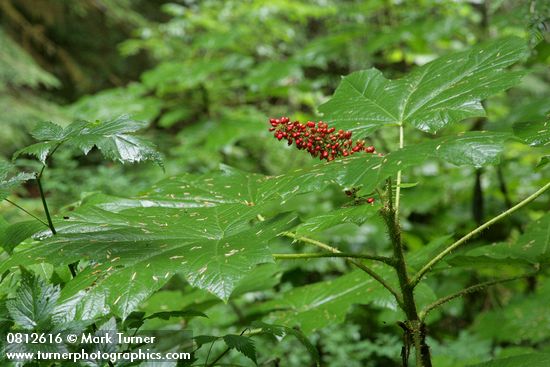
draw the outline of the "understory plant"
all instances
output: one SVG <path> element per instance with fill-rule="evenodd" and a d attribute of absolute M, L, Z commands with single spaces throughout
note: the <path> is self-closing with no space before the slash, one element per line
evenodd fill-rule
<path fill-rule="evenodd" d="M 512 131 L 488 131 L 451 127 L 464 120 L 484 117 L 483 100 L 518 84 L 527 71 L 517 65 L 527 54 L 525 41 L 512 37 L 474 46 L 465 51 L 445 56 L 419 67 L 400 79 L 388 80 L 376 68 L 355 72 L 343 78 L 332 98 L 318 108 L 324 121 L 296 122 L 287 117 L 270 119 L 268 128 L 277 140 L 282 140 L 325 162 L 276 176 L 248 173 L 223 165 L 219 171 L 202 175 L 185 174 L 165 179 L 138 196 L 90 194 L 76 208 L 62 209 L 57 217 L 50 214 L 43 175 L 53 153 L 68 146 L 86 154 L 96 146 L 106 158 L 121 162 L 162 161 L 152 145 L 132 133 L 147 126 L 124 116 L 105 122 L 76 122 L 64 128 L 52 123 L 40 123 L 32 134 L 39 142 L 16 153 L 15 159 L 25 154 L 37 157 L 41 167 L 37 173 L 19 173 L 9 179 L 7 164 L 0 170 L 0 197 L 25 210 L 7 195 L 21 181 L 36 180 L 46 217 L 8 225 L 2 229 L 2 245 L 7 254 L 0 264 L 3 284 L 23 277 L 19 292 L 30 293 L 26 299 L 37 300 L 44 296 L 37 285 L 37 265 L 47 269 L 42 276 L 54 283 L 43 322 L 27 322 L 37 318 L 13 292 L 5 292 L 7 330 L 16 326 L 31 330 L 61 325 L 65 320 L 89 329 L 110 321 L 118 328 L 139 328 L 151 319 L 182 318 L 186 328 L 191 317 L 205 316 L 212 305 L 224 302 L 238 310 L 239 319 L 234 322 L 236 334 L 195 336 L 193 353 L 200 366 L 220 365 L 234 348 L 256 364 L 268 364 L 257 356 L 252 337 L 291 335 L 299 340 L 310 353 L 312 365 L 321 364 L 317 350 L 306 336 L 331 324 L 342 322 L 352 305 L 375 304 L 393 313 L 403 333 L 401 365 L 432 366 L 427 322 L 429 315 L 455 299 L 500 283 L 538 276 L 547 270 L 549 213 L 533 219 L 527 230 L 512 242 L 472 248 L 467 244 L 491 226 L 505 220 L 542 196 L 550 189 L 549 181 L 506 210 L 459 237 L 444 233 L 415 251 L 409 251 L 402 223 L 402 195 L 421 182 L 405 182 L 413 170 L 435 160 L 445 166 L 469 166 L 477 169 L 498 163 L 508 144 L 524 144 L 538 149 L 548 145 L 550 134 L 546 121 L 520 121 Z M 341 257 L 349 266 L 343 274 L 328 280 L 275 292 L 269 298 L 239 306 L 244 295 L 273 289 L 276 275 L 285 261 Z M 379 251 L 362 242 L 360 251 L 344 251 L 317 238 L 320 232 L 344 223 L 362 224 L 380 215 L 384 222 L 390 245 Z M 487 264 L 497 266 L 503 262 L 512 267 L 514 275 L 487 280 L 439 297 L 428 280 L 483 256 Z M 336 187 L 350 199 L 342 207 L 304 219 L 299 216 L 301 202 L 307 195 Z M 176 288 L 183 287 L 193 300 L 181 300 L 180 309 L 166 313 L 144 306 L 150 298 Z M 378 137 L 380 128 L 394 131 L 396 150 Z M 296 252 L 290 244 L 298 242 L 318 251 Z M 461 265 L 447 260 L 460 251 L 463 257 Z M 222 341 L 226 345 L 215 356 L 209 351 Z M 274 247 L 288 249 L 282 253 L 273 251 Z"/>

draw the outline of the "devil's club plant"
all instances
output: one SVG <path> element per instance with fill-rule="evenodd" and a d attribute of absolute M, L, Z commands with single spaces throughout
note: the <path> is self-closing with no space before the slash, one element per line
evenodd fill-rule
<path fill-rule="evenodd" d="M 434 310 L 457 298 L 495 284 L 534 275 L 543 270 L 548 253 L 549 214 L 540 218 L 510 248 L 482 247 L 483 256 L 525 266 L 522 272 L 510 277 L 489 280 L 438 298 L 425 280 L 428 274 L 455 265 L 446 259 L 485 229 L 520 210 L 550 189 L 550 182 L 500 214 L 455 240 L 447 234 L 409 254 L 402 230 L 401 199 L 404 190 L 415 184 L 403 182 L 408 170 L 434 160 L 448 164 L 480 167 L 497 164 L 508 140 L 535 146 L 548 145 L 548 124 L 532 122 L 515 125 L 514 131 L 470 131 L 429 136 L 465 119 L 484 116 L 482 100 L 517 84 L 526 71 L 514 66 L 527 52 L 523 41 L 517 38 L 505 38 L 434 60 L 399 79 L 387 80 L 376 68 L 346 75 L 331 99 L 319 107 L 324 121 L 292 122 L 288 117 L 269 119 L 272 136 L 327 162 L 277 176 L 250 174 L 223 165 L 219 172 L 199 176 L 187 174 L 167 179 L 136 197 L 89 196 L 76 210 L 51 217 L 41 181 L 49 157 L 66 144 L 86 152 L 96 145 L 107 158 L 127 162 L 161 159 L 151 145 L 131 134 L 145 125 L 123 118 L 104 123 L 75 123 L 64 129 L 52 123 L 38 125 L 34 135 L 40 142 L 17 153 L 35 155 L 43 165 L 37 175 L 19 174 L 8 180 L 7 166 L 0 168 L 0 196 L 6 200 L 8 190 L 21 181 L 37 179 L 47 219 L 10 225 L 4 232 L 4 244 L 14 253 L 0 263 L 0 273 L 17 274 L 20 267 L 47 262 L 58 269 L 70 265 L 74 278 L 65 280 L 48 310 L 71 310 L 67 320 L 89 324 L 116 317 L 122 328 L 139 328 L 147 318 L 204 316 L 188 307 L 178 313 L 146 315 L 139 311 L 140 304 L 164 286 L 174 276 L 182 277 L 212 304 L 218 299 L 230 303 L 244 293 L 274 287 L 275 261 L 339 257 L 350 265 L 349 272 L 331 280 L 294 288 L 244 310 L 247 325 L 241 333 L 222 336 L 201 335 L 195 338 L 196 349 L 222 341 L 227 347 L 217 356 L 207 355 L 203 365 L 216 366 L 233 348 L 257 363 L 253 335 L 295 336 L 310 353 L 313 363 L 320 363 L 317 351 L 304 335 L 334 323 L 342 322 L 351 305 L 374 303 L 395 313 L 405 337 L 401 355 L 404 366 L 413 352 L 417 366 L 432 366 L 426 318 Z M 383 218 L 391 244 L 390 250 L 378 255 L 364 242 L 360 251 L 346 252 L 317 239 L 320 232 L 342 223 L 363 223 L 378 214 Z M 320 191 L 336 185 L 354 201 L 329 213 L 321 213 L 301 222 L 296 212 L 303 194 Z M 395 131 L 395 150 L 378 143 L 375 132 L 383 128 Z M 292 253 L 290 240 L 314 247 L 318 252 Z M 273 253 L 269 245 L 277 238 L 289 245 L 287 253 Z M 383 155 L 375 151 L 374 145 L 384 147 Z M 17 304 L 10 300 L 10 309 L 17 310 Z M 480 256 L 475 250 L 465 256 Z"/>

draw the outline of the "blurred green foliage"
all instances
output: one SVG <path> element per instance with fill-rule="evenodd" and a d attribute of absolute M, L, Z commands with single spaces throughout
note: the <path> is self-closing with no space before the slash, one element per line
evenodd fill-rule
<path fill-rule="evenodd" d="M 39 121 L 53 121 L 64 126 L 75 120 L 108 120 L 124 114 L 148 123 L 147 134 L 165 155 L 166 174 L 153 165 L 119 166 L 101 161 L 98 151 L 76 159 L 71 152 L 60 151 L 49 164 L 45 183 L 54 213 L 77 206 L 94 192 L 132 197 L 166 176 L 185 173 L 209 173 L 222 163 L 249 172 L 276 175 L 314 164 L 308 156 L 281 146 L 267 133 L 267 117 L 288 115 L 297 120 L 318 119 L 317 107 L 328 99 L 344 76 L 361 69 L 379 68 L 386 78 L 397 78 L 439 56 L 498 37 L 512 35 L 528 40 L 530 48 L 524 64 L 529 73 L 517 87 L 484 101 L 489 115 L 445 128 L 445 135 L 470 129 L 512 133 L 514 124 L 545 121 L 550 111 L 550 4 L 545 1 L 475 1 L 301 0 L 103 1 L 0 0 L 0 105 L 1 115 L 0 154 L 6 160 L 31 141 L 29 132 Z M 430 244 L 444 243 L 443 234 L 465 234 L 478 222 L 492 217 L 532 192 L 548 179 L 548 144 L 532 148 L 516 143 L 508 143 L 498 166 L 478 169 L 428 162 L 409 171 L 404 182 L 420 183 L 404 190 L 402 201 L 404 240 L 412 254 Z M 547 274 L 537 278 L 498 286 L 450 303 L 428 318 L 435 366 L 461 366 L 550 349 Z M 280 264 L 277 269 L 262 267 L 224 304 L 176 276 L 139 308 L 148 313 L 192 308 L 207 313 L 209 319 L 146 320 L 155 327 L 191 327 L 197 335 L 239 334 L 260 309 L 282 292 L 290 292 L 297 287 L 333 279 L 347 269 L 344 261 L 320 259 L 303 263 L 293 262 Z M 385 309 L 388 305 L 372 303 L 341 311 L 347 323 L 329 326 L 309 335 L 320 351 L 322 366 L 400 366 L 400 341 L 395 316 Z M 508 242 L 521 238 L 527 224 L 548 212 L 549 201 L 543 201 L 493 227 L 471 243 L 470 258 L 453 257 L 454 264 L 470 263 L 476 255 L 480 265 L 469 270 L 441 269 L 445 277 L 433 276 L 426 281 L 437 296 L 443 296 L 487 277 L 512 274 L 516 268 L 505 262 L 499 268 L 485 268 L 475 247 L 482 244 Z M 359 223 L 343 223 L 316 232 L 314 237 L 350 252 L 360 251 L 365 242 L 374 253 L 389 249 L 384 226 L 375 216 Z M 311 360 L 298 339 L 286 338 L 275 346 L 272 338 L 264 337 L 255 340 L 261 366 L 306 366 Z M 341 208 L 348 198 L 335 187 L 301 196 L 298 211 L 303 220 Z M 38 191 L 27 184 L 10 197 L 37 215 L 41 215 Z M 396 131 L 379 131 L 369 138 L 379 151 L 388 152 L 398 148 Z M 3 201 L 0 205 L 0 228 L 27 217 Z M 14 297 L 19 274 L 3 280 L 0 295 Z M 61 270 L 32 268 L 33 273 L 61 282 L 64 275 Z M 239 365 L 253 365 L 247 357 L 232 352 L 226 360 Z M 429 135 L 411 131 L 406 144 L 413 146 Z M 288 252 L 288 242 L 281 239 L 271 245 L 275 252 Z M 14 163 L 20 167 L 40 167 L 22 158 Z M 224 350 L 223 343 L 212 348 L 212 356 Z"/>

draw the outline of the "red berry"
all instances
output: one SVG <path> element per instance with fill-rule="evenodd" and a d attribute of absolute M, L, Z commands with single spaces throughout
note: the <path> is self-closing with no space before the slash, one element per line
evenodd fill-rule
<path fill-rule="evenodd" d="M 274 137 L 280 140 L 285 139 L 289 146 L 296 142 L 296 148 L 302 150 L 306 150 L 314 157 L 318 157 L 322 160 L 332 161 L 342 156 L 346 157 L 359 152 L 375 153 L 374 146 L 365 147 L 365 142 L 362 140 L 352 141 L 352 131 L 346 131 L 341 129 L 336 132 L 335 128 L 322 121 L 317 122 L 309 121 L 303 124 L 298 121 L 291 122 L 288 117 L 284 116 L 278 119 L 270 118 L 269 121 L 271 125 L 269 131 L 274 133 Z"/>

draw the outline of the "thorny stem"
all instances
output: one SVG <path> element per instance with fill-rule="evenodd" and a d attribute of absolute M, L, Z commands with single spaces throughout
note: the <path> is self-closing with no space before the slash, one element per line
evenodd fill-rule
<path fill-rule="evenodd" d="M 523 275 L 503 278 L 489 281 L 477 284 L 464 289 L 439 299 L 427 306 L 421 311 L 419 315 L 422 322 L 424 321 L 427 316 L 431 311 L 456 298 L 472 293 L 480 291 L 490 286 L 502 283 L 516 280 L 528 277 L 534 275 L 531 273 Z"/>
<path fill-rule="evenodd" d="M 349 258 L 366 259 L 383 262 L 387 264 L 392 264 L 392 259 L 388 257 L 364 254 L 340 253 L 298 253 L 296 254 L 273 254 L 272 256 L 277 260 L 288 260 L 299 259 L 322 258 Z"/>
<path fill-rule="evenodd" d="M 352 264 L 365 272 L 387 289 L 395 298 L 399 306 L 403 309 L 403 303 L 401 295 L 391 286 L 379 275 L 374 271 L 365 265 L 351 258 L 347 257 L 346 261 Z M 292 238 L 297 241 L 311 244 L 328 251 L 334 254 L 341 254 L 342 252 L 336 248 L 319 241 L 306 237 L 300 236 L 290 232 L 283 232 L 282 235 Z"/>
<path fill-rule="evenodd" d="M 520 209 L 541 195 L 550 188 L 550 182 L 549 182 L 534 193 L 523 200 L 514 206 L 488 221 L 470 232 L 452 244 L 432 259 L 416 274 L 411 282 L 412 287 L 415 287 L 426 273 L 436 264 L 440 261 L 447 255 L 470 239 L 474 237 L 485 229 Z"/>
<path fill-rule="evenodd" d="M 395 211 L 393 207 L 391 193 L 391 180 L 388 179 L 387 184 L 387 201 L 381 210 L 381 214 L 386 223 L 393 249 L 393 257 L 395 261 L 394 266 L 396 270 L 401 290 L 402 290 L 405 309 L 404 310 L 409 320 L 417 319 L 416 306 L 413 297 L 412 290 L 409 286 L 409 282 L 404 255 L 401 239 L 401 234 Z"/>
<path fill-rule="evenodd" d="M 400 197 L 402 173 L 400 169 L 397 173 L 396 184 L 396 188 L 395 209 L 395 214 L 396 218 L 398 217 L 399 213 Z M 399 149 L 403 149 L 404 145 L 404 129 L 403 124 L 399 125 Z"/>
<path fill-rule="evenodd" d="M 6 198 L 4 200 L 12 205 L 17 208 L 21 210 L 30 216 L 37 220 L 43 224 L 47 227 L 49 227 L 48 223 L 47 223 L 41 219 L 25 209 L 16 203 Z"/>
<path fill-rule="evenodd" d="M 410 335 L 414 344 L 417 367 L 431 367 L 431 359 L 428 346 L 425 341 L 426 332 L 425 326 L 421 321 L 418 315 L 417 308 L 414 296 L 414 289 L 409 280 L 401 236 L 401 232 L 399 222 L 399 218 L 393 206 L 391 178 L 386 181 L 386 201 L 383 207 L 381 208 L 380 213 L 386 223 L 393 249 L 394 255 L 394 266 L 398 278 L 403 300 L 403 309 L 407 318 L 407 322 L 403 323 L 406 336 Z M 409 345 L 404 345 L 403 355 L 408 356 Z"/>
<path fill-rule="evenodd" d="M 303 236 L 300 236 L 291 232 L 283 232 L 282 235 L 292 238 L 297 241 L 298 241 L 311 244 L 328 251 L 334 253 L 340 253 L 340 251 L 333 247 L 320 241 Z"/>

